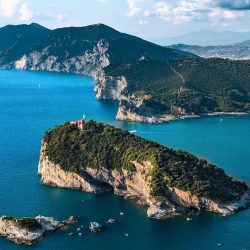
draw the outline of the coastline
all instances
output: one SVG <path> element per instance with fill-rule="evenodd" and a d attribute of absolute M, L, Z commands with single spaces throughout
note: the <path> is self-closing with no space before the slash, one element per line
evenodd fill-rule
<path fill-rule="evenodd" d="M 250 113 L 244 112 L 217 112 L 201 114 L 193 115 L 184 115 L 176 116 L 172 115 L 158 116 L 142 116 L 135 113 L 130 113 L 132 112 L 122 110 L 122 107 L 119 107 L 116 119 L 120 121 L 137 122 L 147 123 L 154 124 L 161 124 L 184 120 L 189 119 L 207 117 L 222 116 L 242 116 L 249 115 Z"/>
<path fill-rule="evenodd" d="M 153 124 L 161 124 L 188 119 L 217 116 L 231 116 L 235 115 L 238 116 L 249 115 L 250 113 L 246 112 L 218 112 L 199 114 L 174 115 L 169 114 L 160 116 L 146 116 L 140 115 L 135 112 L 131 112 L 131 111 L 124 108 L 124 106 L 119 105 L 116 116 L 116 120 L 119 121 L 137 122 Z M 105 78 L 101 73 L 100 77 L 96 72 L 92 74 L 91 73 L 87 74 L 84 72 L 80 72 L 62 71 L 38 69 L 8 68 L 0 67 L 0 70 L 13 70 L 24 71 L 39 72 L 58 73 L 69 74 L 81 76 L 86 77 L 90 77 L 93 79 L 94 87 L 94 91 L 96 94 L 96 101 L 107 100 L 118 101 L 126 97 L 122 96 L 119 90 L 119 95 L 110 95 L 108 94 L 106 98 L 102 98 L 102 95 L 100 95 L 99 86 L 100 82 Z M 120 80 L 118 86 L 119 86 L 121 82 L 126 82 L 126 79 L 123 79 L 123 81 Z M 111 82 L 115 82 L 117 80 L 113 79 Z"/>

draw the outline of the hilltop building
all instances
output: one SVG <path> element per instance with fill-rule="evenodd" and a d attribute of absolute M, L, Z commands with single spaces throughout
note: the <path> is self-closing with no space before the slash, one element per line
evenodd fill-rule
<path fill-rule="evenodd" d="M 87 116 L 83 115 L 82 119 L 81 119 L 78 121 L 73 121 L 69 123 L 72 125 L 74 125 L 78 127 L 78 129 L 83 130 L 86 126 L 86 117 Z"/>

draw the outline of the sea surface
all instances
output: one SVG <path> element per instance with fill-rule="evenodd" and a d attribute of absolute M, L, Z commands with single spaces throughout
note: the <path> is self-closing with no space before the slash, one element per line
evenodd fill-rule
<path fill-rule="evenodd" d="M 86 114 L 87 118 L 108 123 L 127 130 L 136 130 L 138 135 L 156 141 L 170 147 L 183 149 L 218 165 L 231 175 L 250 183 L 250 116 L 211 117 L 185 120 L 162 125 L 155 125 L 120 122 L 115 120 L 117 102 L 97 101 L 93 89 L 94 82 L 91 78 L 66 74 L 0 70 L 0 215 L 19 216 L 34 216 L 38 215 L 53 216 L 61 220 L 71 215 L 79 215 L 81 219 L 79 223 L 68 228 L 68 230 L 50 234 L 42 241 L 30 247 L 19 246 L 0 237 L 0 249 L 28 249 L 65 250 L 72 249 L 131 250 L 135 249 L 142 250 L 211 250 L 215 249 L 236 250 L 250 249 L 250 209 L 241 212 L 229 217 L 224 217 L 210 213 L 202 213 L 197 216 L 193 216 L 193 221 L 187 221 L 185 216 L 162 221 L 150 220 L 145 215 L 145 208 L 134 203 L 112 194 L 95 195 L 77 191 L 49 187 L 41 185 L 37 170 L 41 140 L 46 130 L 64 122 L 77 119 Z M 104 223 L 110 218 L 118 219 L 118 224 L 108 226 L 107 230 L 97 234 L 92 234 L 87 230 L 88 222 L 93 221 Z M 77 236 L 76 229 L 83 224 L 82 236 Z M 86 200 L 85 205 L 80 201 Z M 125 213 L 121 217 L 120 212 Z M 72 231 L 74 235 L 69 236 Z"/>

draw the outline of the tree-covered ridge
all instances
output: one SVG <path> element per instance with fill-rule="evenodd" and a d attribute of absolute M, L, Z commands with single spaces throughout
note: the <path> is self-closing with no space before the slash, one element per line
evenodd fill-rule
<path fill-rule="evenodd" d="M 8 25 L 4 27 L 0 28 L 0 65 L 10 63 L 15 60 L 18 60 L 24 55 L 31 52 L 36 45 L 50 33 L 50 30 L 37 24 L 33 23 L 29 25 Z"/>
<path fill-rule="evenodd" d="M 167 62 L 151 60 L 145 60 L 123 64 L 115 64 L 108 66 L 105 70 L 107 75 L 112 76 L 125 76 L 129 85 L 124 92 L 125 95 L 138 94 L 140 95 L 147 94 L 151 95 L 151 102 L 160 104 L 164 113 L 174 113 L 173 107 L 181 107 L 189 114 L 197 114 L 213 112 L 225 112 L 250 111 L 250 61 L 236 61 L 220 59 L 204 59 L 198 58 L 179 61 L 175 61 Z"/>
<path fill-rule="evenodd" d="M 40 59 L 40 63 L 44 62 L 50 56 L 57 57 L 57 63 L 63 63 L 70 58 L 83 56 L 87 52 L 91 51 L 96 47 L 98 42 L 101 41 L 108 43 L 108 51 L 107 53 L 111 62 L 126 62 L 129 60 L 139 60 L 139 58 L 144 57 L 157 60 L 174 60 L 190 58 L 196 58 L 197 56 L 190 53 L 160 46 L 131 35 L 123 33 L 103 24 L 99 24 L 82 27 L 69 27 L 50 30 L 36 24 L 29 25 L 11 25 L 0 28 L 0 66 L 7 65 L 19 60 L 25 55 L 28 55 L 33 52 L 43 53 L 45 55 Z"/>
<path fill-rule="evenodd" d="M 205 197 L 224 202 L 229 202 L 234 200 L 241 195 L 247 190 L 247 185 L 232 178 L 226 175 L 223 170 L 186 152 L 170 149 L 155 142 L 144 139 L 128 132 L 117 128 L 90 120 L 82 131 L 67 123 L 47 132 L 44 138 L 44 143 L 46 143 L 46 154 L 52 163 L 59 164 L 61 168 L 67 171 L 79 173 L 87 167 L 95 168 L 102 167 L 109 169 L 127 169 L 131 171 L 135 171 L 134 165 L 130 162 L 134 161 L 141 163 L 144 161 L 150 161 L 153 167 L 147 175 L 150 181 L 151 195 L 156 196 L 167 196 L 168 192 L 167 186 L 174 187 L 190 192 L 199 197 Z"/>
<path fill-rule="evenodd" d="M 116 30 L 103 24 L 99 24 L 95 25 L 91 25 L 83 27 L 69 27 L 56 29 L 50 32 L 46 38 L 41 40 L 38 46 L 33 49 L 40 51 L 48 47 L 48 55 L 58 56 L 62 60 L 76 56 L 80 56 L 84 54 L 85 51 L 92 50 L 100 40 L 108 42 L 108 50 L 109 60 L 112 62 L 121 62 L 138 59 L 143 56 L 153 59 L 162 60 L 174 60 L 192 57 L 198 57 L 188 52 L 183 52 L 178 50 L 166 48 L 149 42 L 137 37 L 119 32 Z"/>

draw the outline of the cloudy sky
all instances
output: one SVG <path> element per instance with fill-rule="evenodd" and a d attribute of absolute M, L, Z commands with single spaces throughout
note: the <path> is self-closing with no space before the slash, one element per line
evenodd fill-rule
<path fill-rule="evenodd" d="M 172 36 L 178 35 L 194 31 L 206 29 L 219 31 L 223 30 L 246 31 L 250 31 L 250 0 L 151 0 L 52 0 L 0 0 L 0 27 L 9 24 L 15 24 L 36 22 L 48 27 L 53 28 L 65 26 L 82 26 L 95 23 L 104 23 L 113 27 L 121 31 L 141 36 L 145 38 Z"/>

